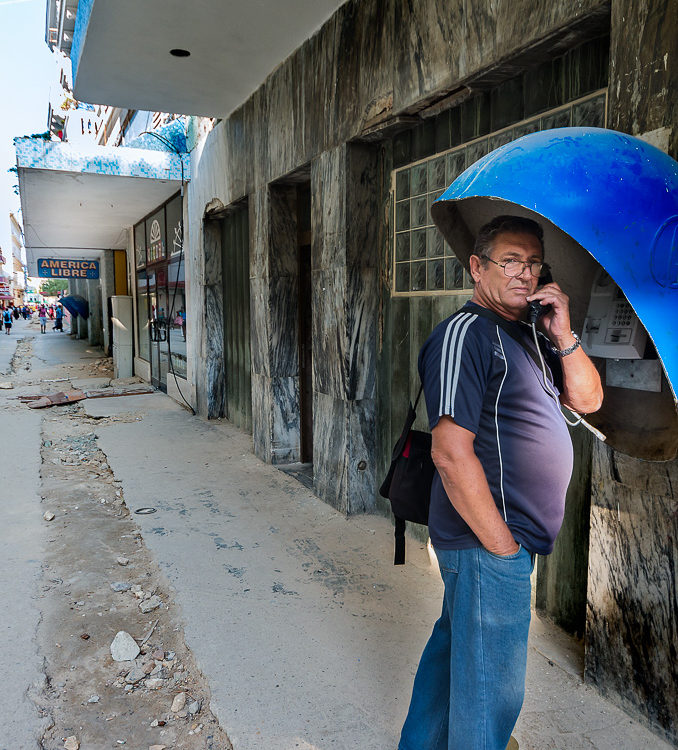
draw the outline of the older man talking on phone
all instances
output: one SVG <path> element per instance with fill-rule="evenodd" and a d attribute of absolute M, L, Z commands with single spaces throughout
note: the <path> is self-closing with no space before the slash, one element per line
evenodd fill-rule
<path fill-rule="evenodd" d="M 517 216 L 498 216 L 479 230 L 469 268 L 475 284 L 472 300 L 433 330 L 420 352 L 419 364 L 432 434 L 432 456 L 437 469 L 431 495 L 429 530 L 445 586 L 442 613 L 423 652 L 414 682 L 412 698 L 398 750 L 505 750 L 523 703 L 531 595 L 530 577 L 536 554 L 549 555 L 562 522 L 573 457 L 570 435 L 560 405 L 582 414 L 598 410 L 603 400 L 600 377 L 571 330 L 568 297 L 545 273 L 543 231 L 537 222 Z M 539 337 L 525 321 L 530 301 L 542 310 Z"/>

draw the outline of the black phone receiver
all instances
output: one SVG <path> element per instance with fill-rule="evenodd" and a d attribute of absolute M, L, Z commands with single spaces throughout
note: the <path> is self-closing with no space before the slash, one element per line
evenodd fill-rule
<path fill-rule="evenodd" d="M 539 300 L 534 300 L 529 303 L 527 314 L 527 320 L 528 324 L 533 324 L 537 322 L 538 318 L 549 312 L 552 306 L 550 304 L 542 305 Z M 545 264 L 542 270 L 542 274 L 539 278 L 538 283 L 538 287 L 554 282 L 550 270 L 550 268 Z"/>

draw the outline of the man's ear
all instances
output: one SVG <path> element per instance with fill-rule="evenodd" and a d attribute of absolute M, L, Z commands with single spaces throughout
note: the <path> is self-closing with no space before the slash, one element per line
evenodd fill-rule
<path fill-rule="evenodd" d="M 469 259 L 470 267 L 470 272 L 474 282 L 478 282 L 480 275 L 481 261 L 478 255 L 472 254 Z"/>

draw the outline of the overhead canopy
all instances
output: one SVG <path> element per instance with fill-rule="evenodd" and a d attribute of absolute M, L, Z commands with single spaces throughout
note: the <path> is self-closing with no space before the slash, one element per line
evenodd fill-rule
<path fill-rule="evenodd" d="M 320 27 L 346 0 L 193 0 L 189 2 L 182 0 L 79 0 L 71 53 L 75 96 L 78 100 L 135 109 L 221 117 L 227 116 L 250 96 L 273 70 Z M 189 51 L 190 56 L 174 57 L 169 50 Z"/>
<path fill-rule="evenodd" d="M 59 301 L 74 317 L 79 315 L 85 319 L 89 318 L 89 305 L 87 300 L 83 297 L 79 295 L 69 295 L 59 299 Z"/>
<path fill-rule="evenodd" d="M 677 453 L 678 441 L 675 400 L 678 389 L 678 341 L 675 334 L 678 315 L 678 163 L 658 149 L 635 137 L 609 130 L 593 128 L 563 128 L 529 134 L 490 153 L 463 172 L 431 207 L 432 218 L 467 269 L 478 227 L 498 214 L 518 214 L 537 219 L 545 229 L 546 259 L 553 269 L 553 276 L 570 297 L 573 326 L 580 331 L 587 311 L 593 278 L 602 265 L 631 304 L 654 343 L 667 379 L 661 395 L 607 388 L 604 409 L 592 418 L 624 451 L 650 458 L 668 458 Z"/>
<path fill-rule="evenodd" d="M 17 138 L 15 142 L 28 271 L 29 275 L 38 276 L 36 262 L 38 258 L 97 258 L 103 249 L 125 249 L 127 241 L 125 228 L 131 226 L 178 191 L 181 185 L 182 157 L 173 152 L 96 146 L 75 149 L 71 144 L 31 138 Z M 184 157 L 184 178 L 188 178 L 188 158 Z"/>

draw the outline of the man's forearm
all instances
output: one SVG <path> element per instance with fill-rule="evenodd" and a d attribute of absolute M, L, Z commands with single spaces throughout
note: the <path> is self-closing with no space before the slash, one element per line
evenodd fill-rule
<path fill-rule="evenodd" d="M 434 459 L 448 497 L 454 507 L 486 549 L 496 554 L 503 555 L 516 553 L 518 547 L 509 528 L 497 508 L 481 464 L 474 453 L 462 461 L 434 452 Z"/>
<path fill-rule="evenodd" d="M 563 386 L 561 397 L 561 401 L 565 406 L 573 409 L 577 412 L 583 414 L 589 414 L 598 410 L 602 404 L 603 392 L 599 374 L 592 362 L 580 346 L 575 352 L 562 358 Z"/>

